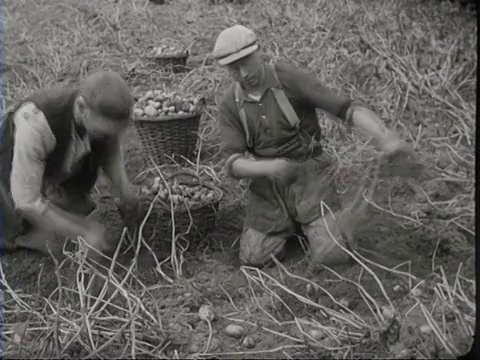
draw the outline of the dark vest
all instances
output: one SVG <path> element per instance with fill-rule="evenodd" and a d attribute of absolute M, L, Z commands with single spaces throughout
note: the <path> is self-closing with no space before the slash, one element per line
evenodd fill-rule
<path fill-rule="evenodd" d="M 0 170 L 1 184 L 6 193 L 11 197 L 10 184 L 10 177 L 12 165 L 14 142 L 14 127 L 13 116 L 20 106 L 26 102 L 33 102 L 44 114 L 56 139 L 56 147 L 46 160 L 44 178 L 54 180 L 60 175 L 59 171 L 62 167 L 71 139 L 71 131 L 73 126 L 81 136 L 85 134 L 85 130 L 76 126 L 73 120 L 73 106 L 78 90 L 70 88 L 56 88 L 39 91 L 30 96 L 14 109 L 6 114 L 1 125 L 2 137 L 0 147 Z M 91 142 L 92 152 L 84 157 L 78 171 L 60 184 L 67 191 L 74 191 L 78 193 L 89 193 L 95 184 L 98 173 L 98 156 L 103 144 L 99 142 Z"/>

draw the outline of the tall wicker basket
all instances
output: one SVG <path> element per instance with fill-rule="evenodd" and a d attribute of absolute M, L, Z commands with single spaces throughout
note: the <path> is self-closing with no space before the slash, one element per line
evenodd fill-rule
<path fill-rule="evenodd" d="M 195 160 L 195 153 L 198 137 L 200 119 L 205 105 L 205 100 L 201 99 L 199 109 L 193 113 L 153 117 L 134 117 L 134 123 L 138 134 L 147 155 L 157 164 L 169 162 L 171 157 L 175 157 L 175 155 L 179 155 L 191 160 Z"/>
<path fill-rule="evenodd" d="M 191 53 L 187 50 L 183 51 L 177 53 L 160 56 L 153 56 L 153 60 L 154 59 L 157 66 L 165 70 L 170 70 L 175 73 L 185 72 L 187 68 L 187 61 Z"/>
<path fill-rule="evenodd" d="M 195 187 L 209 190 L 213 196 L 204 200 L 200 200 L 194 204 L 187 205 L 182 202 L 178 203 L 172 207 L 169 196 L 163 199 L 153 193 L 149 194 L 142 194 L 141 197 L 144 203 L 144 210 L 147 211 L 151 207 L 150 213 L 144 224 L 142 231 L 142 237 L 150 246 L 160 248 L 171 241 L 173 226 L 176 234 L 181 234 L 191 242 L 196 242 L 206 237 L 215 228 L 220 203 L 223 197 L 223 193 L 219 187 L 210 182 L 206 182 L 193 172 L 183 168 L 173 173 L 165 178 L 165 183 L 162 185 L 164 189 L 169 188 L 171 192 L 175 184 L 181 184 L 190 187 Z M 123 222 L 128 226 L 130 231 L 136 229 L 137 232 L 140 230 L 140 224 L 131 224 L 131 215 L 122 211 L 121 204 L 117 202 Z M 149 173 L 142 179 L 136 182 L 137 185 L 151 186 L 153 179 L 153 173 Z M 134 233 L 135 237 L 140 233 Z"/>

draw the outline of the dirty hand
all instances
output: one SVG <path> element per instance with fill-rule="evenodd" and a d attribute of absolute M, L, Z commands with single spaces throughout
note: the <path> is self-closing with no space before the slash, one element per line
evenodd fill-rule
<path fill-rule="evenodd" d="M 420 162 L 412 146 L 397 137 L 391 137 L 386 139 L 382 145 L 383 154 L 381 155 L 382 165 L 381 173 L 386 174 L 388 176 L 418 177 L 423 170 L 423 166 Z"/>
<path fill-rule="evenodd" d="M 90 221 L 83 237 L 86 242 L 92 247 L 98 251 L 103 252 L 105 245 L 105 229 L 102 225 L 92 221 Z M 96 253 L 93 250 L 92 253 Z M 89 250 L 89 254 L 90 252 L 92 250 Z"/>
<path fill-rule="evenodd" d="M 292 182 L 297 178 L 298 174 L 299 167 L 296 162 L 279 158 L 281 159 L 275 159 L 271 161 L 271 166 L 269 172 L 270 177 L 288 184 Z"/>
<path fill-rule="evenodd" d="M 125 220 L 127 219 L 133 224 L 137 224 L 143 214 L 143 208 L 142 203 L 137 194 L 140 193 L 133 190 L 129 189 L 122 194 L 120 198 L 120 208 L 123 216 Z"/>

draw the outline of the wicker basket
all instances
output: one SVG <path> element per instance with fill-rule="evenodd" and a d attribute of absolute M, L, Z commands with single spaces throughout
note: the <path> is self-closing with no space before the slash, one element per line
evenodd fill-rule
<path fill-rule="evenodd" d="M 180 155 L 190 160 L 194 160 L 198 136 L 199 126 L 201 115 L 205 105 L 205 100 L 201 99 L 199 108 L 195 113 L 147 118 L 143 117 L 139 118 L 134 117 L 134 122 L 136 129 L 147 155 L 151 157 L 156 164 L 170 162 L 170 158 L 176 155 Z"/>
<path fill-rule="evenodd" d="M 163 56 L 155 56 L 153 57 L 157 65 L 158 66 L 166 70 L 170 70 L 175 73 L 185 72 L 187 68 L 186 66 L 187 60 L 190 54 L 190 53 L 187 49 L 186 51 L 182 51 L 175 54 L 171 54 Z"/>
<path fill-rule="evenodd" d="M 223 197 L 223 193 L 219 188 L 212 184 L 202 181 L 198 175 L 184 169 L 176 172 L 166 178 L 167 182 L 170 186 L 174 179 L 180 184 L 192 186 L 200 186 L 212 190 L 215 196 L 210 202 L 204 202 L 188 208 L 183 204 L 173 209 L 173 218 L 175 222 L 175 234 L 181 234 L 191 242 L 205 238 L 216 227 L 217 215 L 220 203 Z M 172 238 L 172 208 L 169 200 L 163 201 L 157 196 L 150 194 L 141 197 L 145 204 L 145 210 L 146 212 L 153 202 L 151 213 L 147 219 L 142 230 L 142 235 L 145 241 L 154 248 L 156 242 L 170 241 Z M 129 224 L 128 214 L 123 214 L 123 222 L 132 229 L 132 224 Z M 143 183 L 151 182 L 151 178 L 146 178 Z M 186 180 L 186 178 L 193 178 L 193 180 Z M 139 224 L 133 224 L 137 227 L 137 232 Z M 182 175 L 184 179 L 179 179 Z"/>

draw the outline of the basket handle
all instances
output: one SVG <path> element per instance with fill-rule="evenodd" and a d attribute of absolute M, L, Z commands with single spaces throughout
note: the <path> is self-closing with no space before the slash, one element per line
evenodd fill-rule
<path fill-rule="evenodd" d="M 190 176 L 196 179 L 197 180 L 196 184 L 199 185 L 203 186 L 204 185 L 203 182 L 200 177 L 196 174 L 186 170 L 181 170 L 172 174 L 166 178 L 167 181 L 179 176 L 182 175 Z"/>

